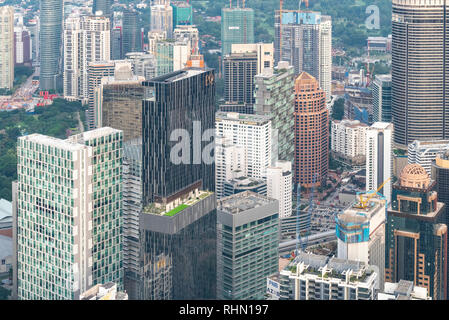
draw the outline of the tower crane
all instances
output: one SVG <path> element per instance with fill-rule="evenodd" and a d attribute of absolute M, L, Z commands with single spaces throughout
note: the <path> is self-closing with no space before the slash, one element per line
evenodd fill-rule
<path fill-rule="evenodd" d="M 359 205 L 358 205 L 355 207 L 361 209 L 365 209 L 368 207 L 369 203 L 370 200 L 387 184 L 391 179 L 391 177 L 390 177 L 381 184 L 377 190 L 372 193 L 368 195 L 367 193 L 359 195 Z M 365 198 L 364 199 L 364 194 L 367 197 Z"/>

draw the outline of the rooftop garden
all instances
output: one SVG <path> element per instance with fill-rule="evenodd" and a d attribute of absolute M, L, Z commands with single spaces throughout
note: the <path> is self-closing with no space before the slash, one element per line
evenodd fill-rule
<path fill-rule="evenodd" d="M 167 216 L 171 217 L 175 215 L 185 209 L 189 207 L 188 205 L 182 204 L 172 210 L 166 213 L 165 216 Z"/>

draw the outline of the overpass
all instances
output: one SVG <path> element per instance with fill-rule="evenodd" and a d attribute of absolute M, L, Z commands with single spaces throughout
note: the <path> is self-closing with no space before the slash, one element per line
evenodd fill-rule
<path fill-rule="evenodd" d="M 330 230 L 332 231 L 328 231 L 315 234 L 308 236 L 308 240 L 307 241 L 309 245 L 318 243 L 324 240 L 332 240 L 336 239 L 336 231 L 334 230 Z M 295 240 L 289 240 L 282 242 L 279 244 L 279 248 L 280 252 L 284 252 L 292 250 L 296 248 L 296 244 L 297 240 L 293 239 Z"/>

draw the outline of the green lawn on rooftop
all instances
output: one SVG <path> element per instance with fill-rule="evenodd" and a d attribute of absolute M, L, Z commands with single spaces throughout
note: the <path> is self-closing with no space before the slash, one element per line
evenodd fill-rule
<path fill-rule="evenodd" d="M 175 215 L 185 209 L 189 207 L 188 205 L 182 204 L 177 207 L 166 213 L 165 216 L 169 216 L 171 217 Z"/>

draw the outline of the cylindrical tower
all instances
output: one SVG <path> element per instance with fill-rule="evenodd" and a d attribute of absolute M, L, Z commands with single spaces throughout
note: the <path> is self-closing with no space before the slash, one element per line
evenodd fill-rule
<path fill-rule="evenodd" d="M 39 36 L 40 52 L 40 86 L 41 90 L 57 90 L 57 84 L 58 76 L 61 76 L 62 56 L 62 42 L 63 0 L 40 0 L 40 32 Z"/>
<path fill-rule="evenodd" d="M 294 115 L 295 119 L 295 183 L 301 183 L 301 188 L 310 189 L 315 179 L 315 186 L 319 188 L 325 181 L 328 173 L 329 155 L 329 113 L 325 102 L 326 96 L 324 91 L 320 88 L 317 80 L 305 71 L 297 77 L 295 84 L 295 111 Z"/>
<path fill-rule="evenodd" d="M 448 103 L 449 99 L 448 80 L 448 65 L 445 60 L 448 55 L 449 36 L 447 20 L 448 16 L 447 9 L 449 1 L 445 0 L 392 0 L 392 115 L 395 129 L 394 140 L 397 146 L 403 148 L 415 140 L 438 139 L 447 139 L 449 135 L 449 111 Z"/>

